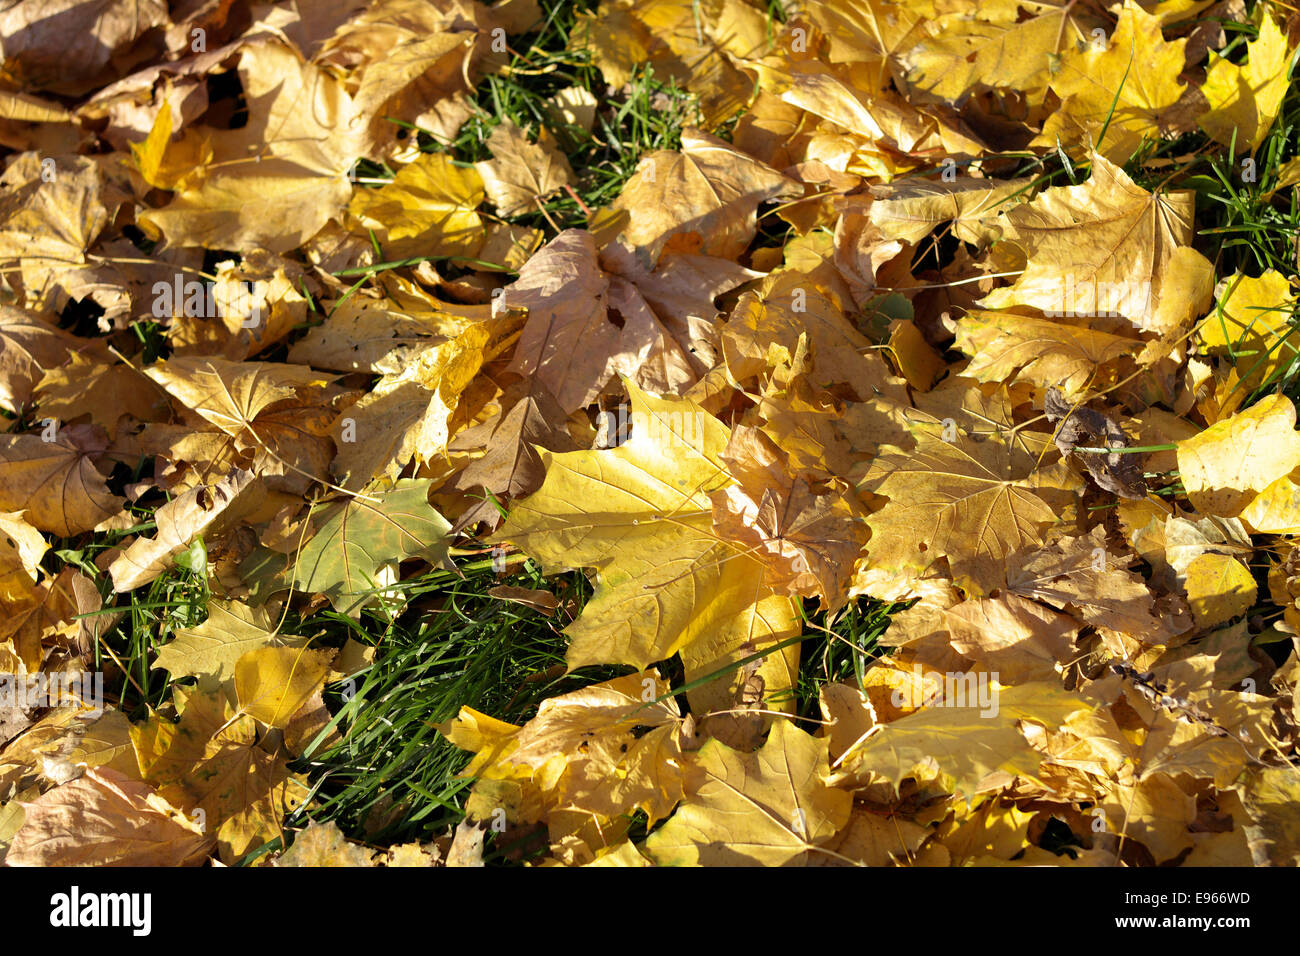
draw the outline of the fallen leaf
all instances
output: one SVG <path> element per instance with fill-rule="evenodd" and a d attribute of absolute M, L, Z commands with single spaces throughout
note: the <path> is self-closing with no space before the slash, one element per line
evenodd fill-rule
<path fill-rule="evenodd" d="M 355 842 L 346 840 L 336 824 L 332 820 L 321 823 L 312 821 L 296 835 L 290 848 L 273 860 L 275 867 L 375 867 L 373 851 L 364 848 Z"/>
<path fill-rule="evenodd" d="M 763 650 L 795 632 L 791 602 L 763 585 L 761 565 L 738 548 L 719 541 L 712 529 L 709 493 L 729 482 L 721 455 L 728 439 L 727 428 L 697 405 L 681 399 L 655 398 L 631 386 L 632 438 L 612 450 L 541 453 L 547 476 L 540 490 L 516 505 L 496 538 L 518 544 L 549 572 L 577 565 L 597 569 L 597 590 L 579 618 L 564 631 L 571 638 L 567 659 L 570 670 L 593 663 L 625 663 L 640 669 L 680 651 L 687 655 L 687 675 L 702 676 L 738 658 Z M 760 669 L 770 691 L 790 686 L 794 659 L 787 650 Z M 713 688 L 712 701 L 729 698 L 730 687 Z M 696 696 L 692 707 L 710 699 Z"/>
<path fill-rule="evenodd" d="M 1186 567 L 1184 584 L 1189 605 L 1197 625 L 1202 628 L 1214 627 L 1242 615 L 1255 605 L 1257 586 L 1249 570 L 1239 561 L 1227 555 L 1207 553 L 1196 558 Z"/>
<path fill-rule="evenodd" d="M 923 709 L 883 726 L 880 731 L 863 741 L 843 759 L 843 772 L 859 776 L 877 772 L 897 787 L 901 780 L 925 764 L 933 764 L 951 782 L 952 792 L 970 797 L 999 775 L 1035 776 L 1042 756 L 1024 745 L 1020 722 L 1033 722 L 1054 731 L 1076 712 L 1092 708 L 1088 702 L 1049 683 L 1030 683 L 1007 687 L 991 686 L 990 705 L 984 709 L 971 693 L 964 706 L 943 706 Z"/>
<path fill-rule="evenodd" d="M 1297 822 L 1290 810 L 1297 798 L 1297 779 L 1293 769 L 1280 767 L 1259 767 L 1247 772 L 1239 783 L 1237 792 L 1251 821 L 1245 828 L 1251 854 L 1256 866 L 1271 865 L 1293 866 L 1300 857 L 1300 833 L 1297 829 Z"/>
<path fill-rule="evenodd" d="M 303 639 L 277 634 L 276 623 L 268 612 L 239 603 L 214 599 L 208 603 L 208 619 L 196 627 L 176 629 L 173 639 L 160 649 L 152 667 L 166 669 L 173 679 L 195 676 L 222 683 L 235 676 L 237 663 L 246 652 L 264 647 L 282 645 L 299 646 Z"/>
<path fill-rule="evenodd" d="M 921 573 L 945 557 L 955 580 L 978 596 L 1005 584 L 1006 558 L 1014 550 L 1041 543 L 1043 530 L 1058 517 L 1026 479 L 1029 468 L 1021 455 L 993 437 L 981 443 L 960 439 L 945 442 L 939 429 L 917 430 L 915 450 L 888 449 L 876 458 L 865 481 L 870 492 L 889 498 L 890 502 L 866 520 L 873 534 L 866 548 L 872 565 L 896 572 Z"/>
<path fill-rule="evenodd" d="M 1061 105 L 1047 121 L 1034 144 L 1051 148 L 1058 140 L 1069 145 L 1083 145 L 1092 139 L 1108 161 L 1124 162 L 1140 144 L 1143 138 L 1160 129 L 1166 115 L 1182 96 L 1185 86 L 1178 78 L 1184 66 L 1186 40 L 1164 41 L 1159 20 L 1131 0 L 1125 0 L 1115 29 L 1102 44 L 1089 43 L 1065 50 L 1049 84 L 1053 92 L 1061 98 Z"/>
<path fill-rule="evenodd" d="M 508 307 L 528 309 L 528 317 L 510 369 L 523 376 L 536 379 L 552 394 L 566 413 L 585 406 L 594 400 L 613 374 L 612 361 L 619 347 L 620 331 L 608 318 L 608 279 L 597 264 L 596 245 L 590 234 L 579 230 L 567 230 L 555 238 L 524 266 L 517 281 L 505 290 L 504 302 Z"/>
<path fill-rule="evenodd" d="M 963 177 L 952 181 L 910 180 L 887 189 L 883 198 L 876 198 L 869 208 L 869 218 L 887 237 L 916 244 L 941 223 L 949 223 L 953 236 L 976 245 L 983 245 L 1001 235 L 1000 217 L 1022 199 L 1018 196 L 1031 186 L 1031 180 L 996 181 Z"/>
<path fill-rule="evenodd" d="M 742 426 L 735 429 L 723 457 L 737 483 L 711 493 L 714 527 L 726 538 L 751 545 L 767 569 L 767 584 L 775 590 L 794 595 L 819 595 L 832 613 L 840 608 L 855 563 L 868 537 L 862 513 L 844 489 L 815 490 L 806 479 L 790 476 L 784 454 L 757 428 Z"/>
<path fill-rule="evenodd" d="M 1033 199 L 1005 211 L 1007 237 L 1024 249 L 1029 262 L 1011 287 L 995 290 L 982 300 L 983 307 L 996 310 L 1028 305 L 1050 315 L 1084 316 L 1120 314 L 1133 322 L 1160 300 L 1175 249 L 1192 244 L 1192 196 L 1186 191 L 1149 193 L 1104 156 L 1092 154 L 1092 174 L 1085 184 L 1048 188 Z"/>
<path fill-rule="evenodd" d="M 313 520 L 313 532 L 292 556 L 280 555 L 261 571 L 267 593 L 286 587 L 327 596 L 338 612 L 355 613 L 378 598 L 380 570 L 394 567 L 402 560 L 419 557 L 436 565 L 446 561 L 450 524 L 428 504 L 430 480 L 401 479 L 388 491 L 365 497 L 352 497 L 324 504 Z"/>
<path fill-rule="evenodd" d="M 235 687 L 241 711 L 272 727 L 284 727 L 292 716 L 320 688 L 329 672 L 335 650 L 313 650 L 292 646 L 261 646 L 245 651 L 233 665 Z"/>
<path fill-rule="evenodd" d="M 686 799 L 670 819 L 646 839 L 646 851 L 658 865 L 786 866 L 807 863 L 819 856 L 819 846 L 829 841 L 849 820 L 853 800 L 847 792 L 828 787 L 827 743 L 801 732 L 783 719 L 774 725 L 765 747 L 753 754 L 740 753 L 715 740 L 708 741 L 689 764 Z"/>
<path fill-rule="evenodd" d="M 200 866 L 211 851 L 212 837 L 203 835 L 201 828 L 156 793 L 151 785 L 131 780 L 109 768 L 92 769 L 82 777 L 47 792 L 25 806 L 25 821 L 14 835 L 4 862 L 9 866 Z"/>
<path fill-rule="evenodd" d="M 387 255 L 397 258 L 419 254 L 474 258 L 484 241 L 483 221 L 475 210 L 484 198 L 482 179 L 477 171 L 455 165 L 447 154 L 427 153 L 401 169 L 390 183 L 377 190 L 359 190 L 353 194 L 348 211 L 361 227 L 374 230 L 383 243 Z"/>
<path fill-rule="evenodd" d="M 1229 517 L 1238 514 L 1256 495 L 1300 465 L 1300 437 L 1296 432 L 1296 411 L 1290 400 L 1280 395 L 1269 395 L 1250 408 L 1212 426 L 1194 437 L 1178 442 L 1178 466 L 1188 497 L 1199 512 Z"/>
<path fill-rule="evenodd" d="M 22 512 L 0 512 L 0 603 L 21 602 L 28 596 L 32 585 L 37 583 L 40 563 L 49 546 L 40 532 L 24 520 Z"/>
<path fill-rule="evenodd" d="M 312 237 L 333 217 L 341 215 L 352 191 L 346 174 L 362 146 L 355 107 L 340 79 L 318 66 L 304 61 L 295 49 L 272 37 L 244 44 L 239 51 L 237 71 L 247 105 L 248 121 L 242 127 L 210 136 L 212 157 L 163 208 L 145 211 L 136 218 L 147 234 L 164 237 L 169 244 L 240 250 L 263 248 L 272 252 L 288 252 Z"/>
<path fill-rule="evenodd" d="M 1023 92 L 1037 99 L 1042 97 L 1053 77 L 1052 64 L 1076 50 L 1077 45 L 1093 42 L 1092 29 L 1103 23 L 1094 10 L 1056 1 L 1034 4 L 1025 17 L 1008 16 L 1001 5 L 976 9 L 974 17 L 955 10 L 936 23 L 932 35 L 918 41 L 903 57 L 910 68 L 908 81 L 944 99 L 957 100 L 978 84 L 986 84 Z"/>
<path fill-rule="evenodd" d="M 1142 342 L 1100 331 L 1014 313 L 975 311 L 962 318 L 957 325 L 957 348 L 973 357 L 962 373 L 980 381 L 1026 381 L 1043 387 L 1058 387 L 1067 396 L 1073 396 L 1115 378 L 1122 359 L 1137 357 L 1144 347 Z"/>
<path fill-rule="evenodd" d="M 0 464 L 6 472 L 6 480 L 0 484 L 0 510 L 24 511 L 29 522 L 37 529 L 67 538 L 90 530 L 118 513 L 120 500 L 109 492 L 105 480 L 92 461 L 103 453 L 107 446 L 102 434 L 92 426 L 75 425 L 54 429 L 52 441 L 47 441 L 44 434 L 0 435 Z"/>
<path fill-rule="evenodd" d="M 0 407 L 15 413 L 30 400 L 36 385 L 40 383 L 47 371 L 57 367 L 67 360 L 70 350 L 77 348 L 77 340 L 36 314 L 6 306 L 0 306 L 0 342 L 4 346 L 0 351 Z"/>
<path fill-rule="evenodd" d="M 573 173 L 565 157 L 543 133 L 536 144 L 529 142 L 523 130 L 507 119 L 494 128 L 486 143 L 494 159 L 476 164 L 486 191 L 500 215 L 510 217 L 532 210 L 573 180 Z"/>
<path fill-rule="evenodd" d="M 1234 142 L 1247 151 L 1257 150 L 1277 117 L 1287 86 L 1285 78 L 1294 49 L 1267 9 L 1261 11 L 1258 37 L 1246 44 L 1246 63 L 1239 65 L 1213 52 L 1201 89 L 1211 109 L 1198 118 L 1198 123 L 1210 137 L 1225 145 Z"/>
<path fill-rule="evenodd" d="M 561 452 L 576 451 L 577 446 L 569 432 L 562 427 L 564 412 L 543 385 L 534 380 L 526 394 L 496 418 L 458 436 L 452 447 L 484 447 L 485 453 L 461 471 L 455 482 L 456 489 L 471 493 L 479 489 L 508 500 L 525 497 L 540 488 L 546 476 L 539 449 Z M 500 514 L 489 500 L 469 509 L 457 522 L 457 529 L 468 527 L 477 521 L 486 520 L 493 527 L 501 520 Z"/>
<path fill-rule="evenodd" d="M 613 217 L 626 216 L 617 239 L 636 255 L 645 269 L 653 269 L 664 252 L 699 253 L 733 259 L 748 245 L 756 231 L 756 210 L 761 203 L 780 198 L 792 198 L 801 192 L 793 181 L 719 139 L 690 128 L 682 132 L 682 151 L 656 151 L 645 158 L 610 210 Z"/>
<path fill-rule="evenodd" d="M 1257 278 L 1237 274 L 1224 279 L 1218 288 L 1216 309 L 1197 327 L 1198 338 L 1213 354 L 1229 356 L 1239 371 L 1242 381 L 1253 387 L 1268 381 L 1291 364 L 1300 353 L 1300 338 L 1288 320 L 1295 298 L 1287 278 L 1275 270 L 1267 269 Z"/>
<path fill-rule="evenodd" d="M 229 476 L 210 486 L 201 486 L 185 493 L 159 508 L 155 517 L 157 532 L 154 538 L 138 538 L 110 564 L 109 571 L 116 593 L 130 591 L 155 579 L 171 567 L 173 558 L 187 549 L 195 538 L 211 528 L 219 527 L 237 517 L 241 507 L 246 508 L 251 501 L 245 497 L 256 481 L 250 472 L 236 471 Z"/>

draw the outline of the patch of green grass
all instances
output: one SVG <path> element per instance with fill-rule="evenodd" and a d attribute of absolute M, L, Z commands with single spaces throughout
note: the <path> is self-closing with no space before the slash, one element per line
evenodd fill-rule
<path fill-rule="evenodd" d="M 818 612 L 804 623 L 804 632 L 808 639 L 801 646 L 800 668 L 793 692 L 796 715 L 813 720 L 820 720 L 819 691 L 824 684 L 841 682 L 855 683 L 862 690 L 866 671 L 874 660 L 888 653 L 889 649 L 880 647 L 879 640 L 887 629 L 892 615 L 909 605 L 884 602 L 869 598 L 859 598 L 831 619 L 825 612 Z M 789 700 L 787 696 L 770 698 L 769 706 Z"/>
<path fill-rule="evenodd" d="M 460 821 L 471 780 L 457 776 L 472 757 L 447 741 L 436 728 L 467 706 L 499 719 L 522 724 L 533 716 L 542 700 L 627 673 L 627 667 L 585 668 L 571 676 L 564 673 L 567 640 L 559 631 L 580 612 L 590 594 L 590 585 L 580 572 L 544 579 L 531 561 L 509 578 L 500 578 L 480 563 L 465 566 L 465 576 L 450 583 L 437 571 L 404 583 L 410 602 L 407 611 L 375 633 L 378 621 L 365 615 L 359 622 L 325 611 L 286 629 L 298 633 L 328 634 L 323 643 L 339 644 L 348 636 L 376 645 L 375 662 L 345 685 L 332 685 L 325 696 L 335 719 L 294 766 L 312 780 L 315 802 L 287 822 L 294 828 L 309 819 L 334 821 L 352 838 L 380 844 L 432 839 Z M 824 682 L 861 680 L 892 614 L 902 606 L 863 599 L 844 611 L 825 629 L 819 612 L 806 630 L 797 694 L 798 714 L 818 720 L 818 690 Z M 486 590 L 500 582 L 554 591 L 560 608 L 555 617 L 489 595 Z M 661 669 L 673 676 L 676 661 Z M 343 736 L 326 739 L 332 729 Z"/>
<path fill-rule="evenodd" d="M 89 619 L 115 615 L 121 615 L 93 644 L 93 668 L 105 674 L 105 700 L 116 705 L 132 720 L 144 719 L 150 710 L 160 708 L 171 699 L 169 673 L 151 668 L 160 648 L 171 640 L 177 630 L 196 626 L 206 619 L 210 590 L 202 539 L 196 539 L 195 546 L 181 555 L 149 585 L 116 596 L 110 576 L 96 565 L 96 559 L 131 535 L 151 535 L 156 529 L 151 507 L 132 504 L 131 509 L 140 520 L 137 524 L 122 530 L 95 536 L 85 543 L 72 540 L 55 541 L 45 560 L 47 571 L 56 572 L 62 567 L 74 567 L 94 581 L 104 606 L 100 611 L 85 615 Z"/>
<path fill-rule="evenodd" d="M 464 792 L 472 781 L 457 777 L 472 755 L 450 744 L 436 729 L 466 705 L 501 720 L 523 723 L 533 715 L 542 700 L 611 676 L 626 669 L 587 669 L 582 675 L 565 676 L 564 651 L 568 641 L 558 632 L 583 606 L 590 590 L 583 575 L 571 574 L 545 580 L 532 565 L 501 579 L 480 561 L 451 582 L 437 572 L 402 583 L 410 602 L 407 611 L 383 627 L 369 615 L 356 622 L 328 611 L 300 623 L 300 633 L 323 632 L 340 640 L 350 636 L 377 647 L 373 664 L 344 684 L 331 686 L 326 696 L 334 722 L 311 743 L 296 768 L 309 775 L 317 801 L 289 824 L 305 824 L 306 818 L 335 821 L 348 835 L 382 843 L 432 839 L 462 818 Z M 486 593 L 497 583 L 553 590 L 560 605 L 555 617 Z M 341 731 L 342 736 L 327 740 L 329 730 Z"/>
<path fill-rule="evenodd" d="M 624 90 L 610 89 L 586 51 L 570 49 L 570 38 L 580 11 L 596 12 L 595 0 L 572 3 L 552 0 L 542 4 L 545 19 L 536 31 L 512 39 L 503 70 L 487 75 L 478 85 L 470 102 L 474 112 L 450 144 L 441 144 L 426 132 L 419 133 L 419 148 L 426 152 L 447 151 L 459 162 L 470 163 L 491 159 L 487 141 L 492 129 L 507 119 L 537 137 L 544 127 L 568 159 L 575 175 L 572 194 L 566 191 L 545 201 L 541 210 L 512 217 L 509 223 L 545 229 L 586 227 L 587 212 L 608 204 L 616 198 L 644 155 L 655 150 L 679 148 L 681 129 L 696 117 L 693 97 L 670 80 L 659 79 L 649 65 L 642 67 Z M 549 101 L 560 91 L 574 87 L 586 91 L 596 103 L 592 130 L 567 122 Z M 378 185 L 393 176 L 393 170 L 371 163 L 362 163 L 357 172 L 364 185 Z"/>

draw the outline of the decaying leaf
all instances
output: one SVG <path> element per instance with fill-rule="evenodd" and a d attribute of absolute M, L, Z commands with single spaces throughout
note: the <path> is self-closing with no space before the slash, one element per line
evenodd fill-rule
<path fill-rule="evenodd" d="M 158 510 L 156 537 L 138 539 L 112 562 L 109 568 L 116 592 L 132 590 L 155 579 L 167 569 L 176 555 L 186 550 L 194 539 L 218 523 L 236 517 L 239 506 L 255 481 L 251 473 L 236 470 L 227 478 L 210 486 L 201 486 L 185 493 Z"/>
<path fill-rule="evenodd" d="M 530 209 L 572 181 L 573 174 L 565 157 L 549 142 L 530 143 L 521 129 L 508 120 L 495 128 L 487 141 L 494 158 L 490 161 L 479 164 L 478 169 L 483 178 L 484 187 L 500 214 L 509 217 Z"/>
<path fill-rule="evenodd" d="M 1145 498 L 1147 492 L 1138 456 L 1126 453 L 1129 441 L 1122 428 L 1112 419 L 1104 414 L 1083 406 L 1072 407 L 1056 388 L 1048 388 L 1045 399 L 1044 414 L 1057 428 L 1054 440 L 1063 457 L 1078 454 L 1080 460 L 1098 486 L 1121 497 L 1136 499 Z M 1104 454 L 1096 452 L 1075 452 L 1079 445 L 1118 450 Z"/>
<path fill-rule="evenodd" d="M 25 806 L 25 820 L 13 837 L 5 861 L 8 866 L 165 866 L 200 865 L 211 850 L 212 837 L 204 835 L 200 827 L 146 785 L 108 769 L 97 769 L 43 795 Z"/>
<path fill-rule="evenodd" d="M 107 444 L 102 433 L 92 426 L 78 425 L 57 428 L 57 423 L 49 423 L 41 434 L 0 435 L 0 466 L 4 469 L 5 479 L 0 485 L 0 509 L 25 511 L 27 520 L 36 528 L 65 537 L 88 531 L 115 515 L 120 501 L 109 493 L 104 478 L 93 462 L 106 450 Z"/>

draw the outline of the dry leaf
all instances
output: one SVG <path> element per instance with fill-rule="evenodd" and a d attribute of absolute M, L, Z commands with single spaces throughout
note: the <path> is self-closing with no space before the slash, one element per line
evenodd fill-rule
<path fill-rule="evenodd" d="M 523 130 L 508 119 L 494 129 L 486 142 L 493 155 L 493 160 L 476 164 L 487 193 L 500 215 L 510 217 L 535 209 L 545 200 L 573 180 L 573 173 L 564 155 L 543 135 L 536 144 L 530 143 Z"/>
<path fill-rule="evenodd" d="M 25 822 L 14 835 L 4 862 L 9 866 L 200 866 L 211 850 L 212 838 L 203 834 L 199 826 L 162 798 L 149 785 L 131 780 L 107 768 L 90 770 L 82 777 L 52 790 L 25 805 Z"/>

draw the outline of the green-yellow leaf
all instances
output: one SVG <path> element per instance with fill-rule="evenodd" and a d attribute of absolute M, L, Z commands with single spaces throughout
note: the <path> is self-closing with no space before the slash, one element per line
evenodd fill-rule
<path fill-rule="evenodd" d="M 567 658 L 570 670 L 595 663 L 620 663 L 642 668 L 682 651 L 689 681 L 798 633 L 792 602 L 764 585 L 762 564 L 714 534 L 709 493 L 731 483 L 721 456 L 730 434 L 724 425 L 692 401 L 651 396 L 629 383 L 633 425 L 631 439 L 614 449 L 541 454 L 547 477 L 539 491 L 515 506 L 498 538 L 516 543 L 551 572 L 578 566 L 598 571 L 596 591 L 579 618 L 565 630 L 571 641 Z M 790 686 L 798 656 L 788 647 L 781 655 L 771 655 L 759 671 L 769 691 Z M 692 709 L 726 704 L 729 681 L 719 679 L 691 696 Z"/>
<path fill-rule="evenodd" d="M 354 613 L 379 596 L 381 569 L 392 569 L 403 560 L 420 558 L 438 566 L 446 560 L 450 525 L 427 501 L 432 480 L 400 479 L 390 491 L 336 501 L 324 506 L 314 519 L 315 531 L 297 556 L 291 574 L 280 574 L 279 581 L 303 592 L 325 594 L 340 613 Z"/>
<path fill-rule="evenodd" d="M 220 683 L 234 676 L 236 662 L 249 651 L 268 646 L 300 646 L 304 638 L 277 635 L 273 617 L 263 609 L 253 608 L 239 602 L 214 599 L 208 605 L 208 619 L 196 627 L 176 630 L 174 638 L 160 650 L 152 667 L 168 669 L 173 679 L 191 676 L 211 679 Z"/>

